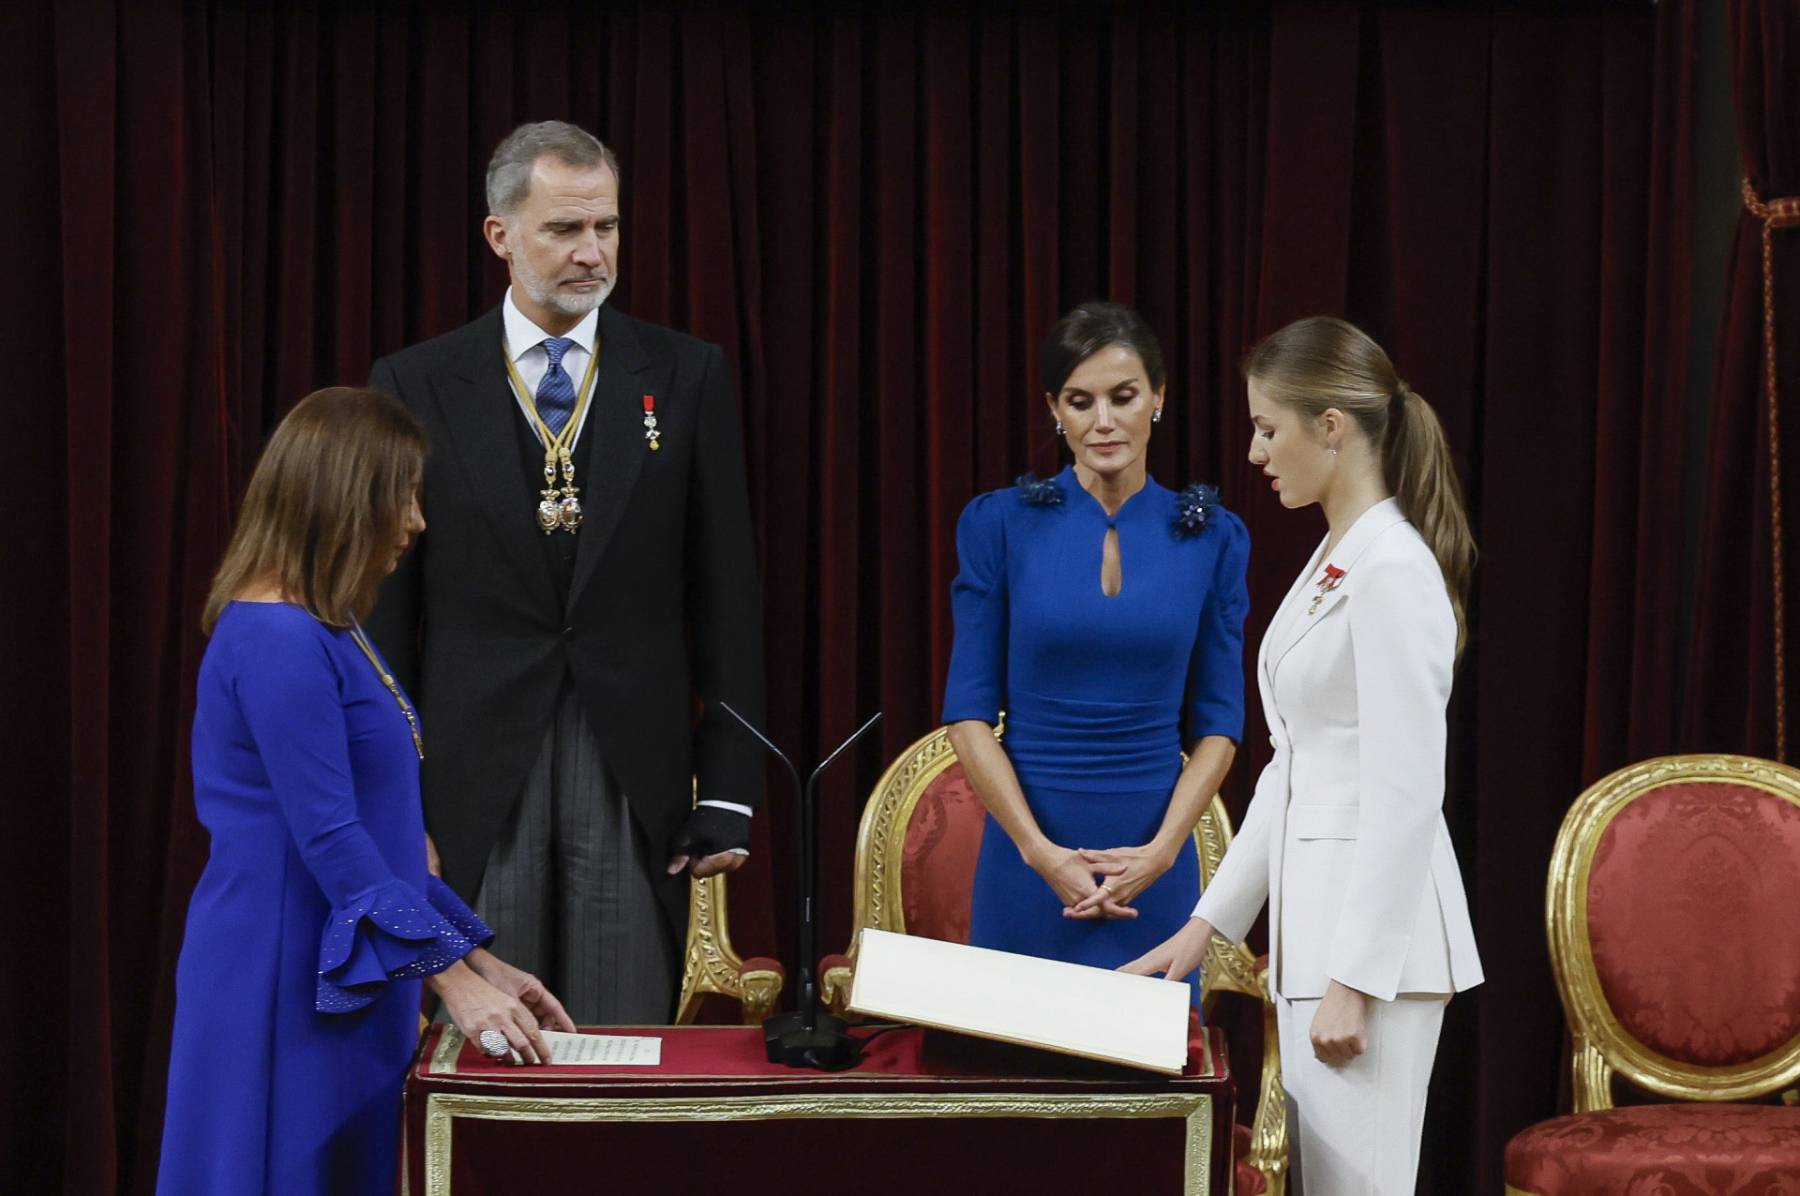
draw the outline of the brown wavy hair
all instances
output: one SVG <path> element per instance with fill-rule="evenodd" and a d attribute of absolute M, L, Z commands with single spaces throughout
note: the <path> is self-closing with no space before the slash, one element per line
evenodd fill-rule
<path fill-rule="evenodd" d="M 224 607 L 250 584 L 266 579 L 324 623 L 343 628 L 372 609 L 388 548 L 400 539 L 413 497 L 422 477 L 428 442 L 421 423 L 398 399 L 373 389 L 334 387 L 317 391 L 301 399 L 275 429 L 252 475 L 232 537 L 214 577 L 202 618 L 202 628 L 209 635 Z"/>
<path fill-rule="evenodd" d="M 1461 487 L 1444 430 L 1432 406 L 1400 377 L 1385 351 L 1363 331 L 1342 319 L 1312 316 L 1287 325 L 1258 343 L 1244 359 L 1243 372 L 1272 398 L 1314 419 L 1333 407 L 1352 417 L 1379 450 L 1386 484 L 1439 563 L 1457 620 L 1459 657 L 1467 637 L 1466 609 L 1477 551 L 1469 525 Z"/>

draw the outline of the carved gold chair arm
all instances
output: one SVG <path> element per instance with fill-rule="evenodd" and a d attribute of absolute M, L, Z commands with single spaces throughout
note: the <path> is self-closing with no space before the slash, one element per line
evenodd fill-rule
<path fill-rule="evenodd" d="M 1263 1024 L 1263 1052 L 1260 1082 L 1248 1156 L 1245 1161 L 1264 1176 L 1268 1196 L 1284 1196 L 1286 1189 L 1288 1138 L 1285 1091 L 1281 1082 L 1279 1037 L 1274 1006 L 1270 992 L 1267 959 L 1255 957 L 1247 947 L 1216 936 L 1209 943 L 1205 964 L 1203 999 L 1209 1015 L 1216 992 L 1233 992 L 1255 999 L 1261 1004 Z"/>
<path fill-rule="evenodd" d="M 1263 998 L 1264 992 L 1256 959 L 1244 945 L 1231 943 L 1215 935 L 1209 943 L 1204 968 L 1205 993 L 1209 996 L 1216 991 L 1229 991 L 1253 998 Z"/>
<path fill-rule="evenodd" d="M 742 1023 L 746 1025 L 758 1025 L 773 1014 L 785 982 L 785 970 L 776 960 L 760 957 L 748 960 L 739 975 Z"/>
<path fill-rule="evenodd" d="M 732 947 L 728 929 L 726 874 L 718 874 L 690 882 L 689 916 L 680 995 L 675 1022 L 679 1025 L 693 1024 L 704 996 L 712 992 L 739 1001 L 744 1025 L 758 1024 L 773 1011 L 785 982 L 785 971 L 778 961 L 760 956 L 746 961 Z"/>
<path fill-rule="evenodd" d="M 1257 1109 L 1252 1128 L 1251 1145 L 1248 1162 L 1266 1178 L 1267 1196 L 1285 1196 L 1288 1161 L 1289 1137 L 1285 1091 L 1281 1079 L 1279 1035 L 1266 960 L 1258 960 L 1257 983 L 1263 1006 L 1263 1052 Z"/>
<path fill-rule="evenodd" d="M 851 984 L 854 977 L 854 961 L 849 955 L 833 954 L 825 957 L 820 963 L 820 984 L 821 998 L 830 1013 L 841 1018 L 852 1019 L 848 1006 Z"/>

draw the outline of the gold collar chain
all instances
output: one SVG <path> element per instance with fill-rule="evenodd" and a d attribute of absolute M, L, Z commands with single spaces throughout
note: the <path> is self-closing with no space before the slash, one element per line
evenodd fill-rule
<path fill-rule="evenodd" d="M 353 622 L 350 631 L 352 638 L 376 671 L 383 684 L 394 698 L 408 725 L 418 759 L 423 762 L 424 752 L 421 728 L 415 709 L 400 690 L 394 677 L 385 669 L 365 633 L 358 623 Z"/>
<path fill-rule="evenodd" d="M 580 527 L 583 515 L 571 452 L 577 433 L 585 416 L 594 389 L 601 346 L 597 338 L 578 395 L 574 410 L 560 433 L 553 433 L 540 415 L 533 395 L 526 386 L 504 341 L 502 351 L 510 381 L 517 393 L 521 404 L 530 415 L 538 437 L 545 447 L 544 484 L 535 512 L 536 524 L 546 536 L 560 530 L 571 535 Z M 558 489 L 559 471 L 562 485 Z"/>

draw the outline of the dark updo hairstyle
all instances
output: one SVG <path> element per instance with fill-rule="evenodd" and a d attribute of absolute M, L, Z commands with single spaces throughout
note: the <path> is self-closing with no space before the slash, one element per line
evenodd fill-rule
<path fill-rule="evenodd" d="M 1041 350 L 1041 375 L 1045 389 L 1053 398 L 1058 395 L 1072 372 L 1086 359 L 1102 349 L 1116 345 L 1129 350 L 1141 358 L 1151 390 L 1161 390 L 1165 383 L 1166 375 L 1160 342 L 1146 320 L 1137 312 L 1120 304 L 1095 300 L 1081 304 L 1064 315 L 1051 330 Z"/>

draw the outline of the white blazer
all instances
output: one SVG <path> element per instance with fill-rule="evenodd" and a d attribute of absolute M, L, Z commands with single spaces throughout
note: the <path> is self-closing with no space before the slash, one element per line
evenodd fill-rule
<path fill-rule="evenodd" d="M 1446 712 L 1455 660 L 1456 623 L 1439 564 L 1394 499 L 1365 511 L 1326 560 L 1322 543 L 1272 618 L 1259 652 L 1257 676 L 1275 755 L 1261 775 L 1242 827 L 1194 912 L 1228 939 L 1241 942 L 1266 900 L 1269 904 L 1273 988 L 1289 1000 L 1322 997 L 1331 978 L 1384 1001 L 1403 993 L 1447 994 L 1471 988 L 1483 979 L 1461 878 L 1442 812 L 1445 783 Z M 1320 590 L 1327 563 L 1344 571 L 1335 589 Z"/>

